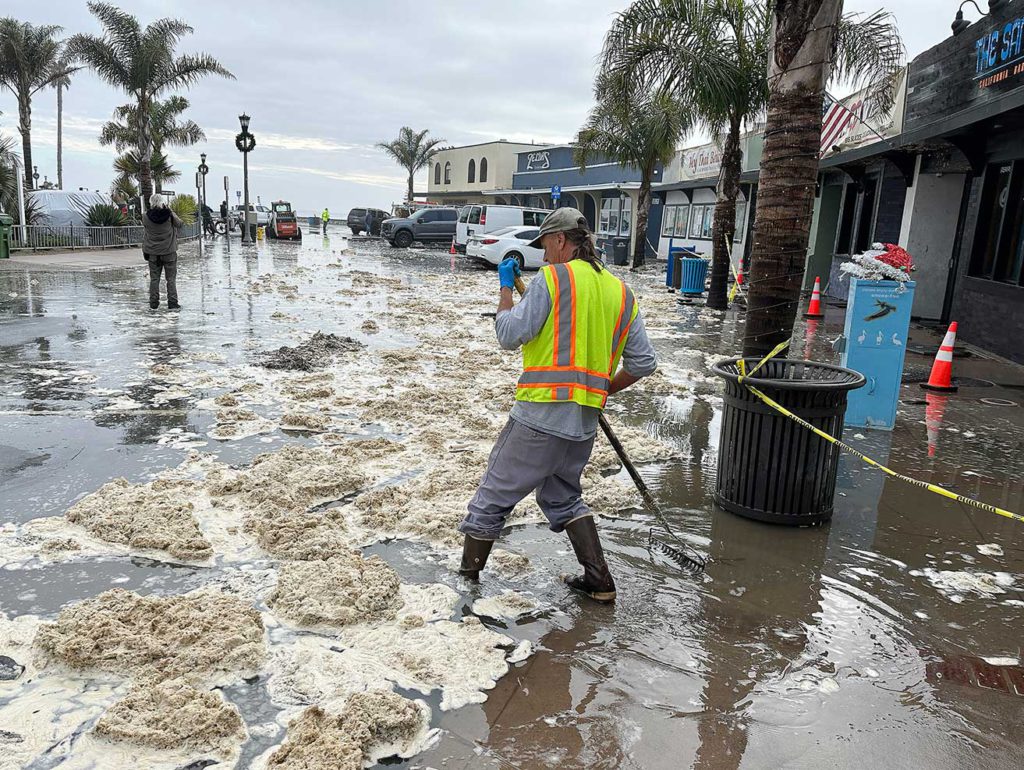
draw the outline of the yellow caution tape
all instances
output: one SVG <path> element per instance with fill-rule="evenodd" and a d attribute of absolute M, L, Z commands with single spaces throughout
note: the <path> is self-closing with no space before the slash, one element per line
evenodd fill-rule
<path fill-rule="evenodd" d="M 832 444 L 892 477 L 964 504 L 1024 523 L 1023 516 L 971 498 L 960 495 L 941 487 L 900 474 L 857 451 L 857 450 L 816 427 L 783 407 L 755 387 L 744 382 L 766 363 L 789 345 L 788 340 L 778 346 L 766 356 L 747 375 L 745 362 L 741 357 L 737 363 L 740 374 L 737 382 L 744 384 L 748 390 L 769 406 Z"/>

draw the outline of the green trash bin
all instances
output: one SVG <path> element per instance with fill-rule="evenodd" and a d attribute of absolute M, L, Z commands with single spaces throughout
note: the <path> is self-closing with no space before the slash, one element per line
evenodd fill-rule
<path fill-rule="evenodd" d="M 0 213 L 0 259 L 9 259 L 11 248 L 11 229 L 14 221 L 12 217 L 6 214 Z"/>

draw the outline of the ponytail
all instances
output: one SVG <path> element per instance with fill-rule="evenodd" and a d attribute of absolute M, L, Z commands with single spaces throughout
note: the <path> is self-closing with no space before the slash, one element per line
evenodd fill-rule
<path fill-rule="evenodd" d="M 565 238 L 575 245 L 574 258 L 587 262 L 599 273 L 603 267 L 594 245 L 593 235 L 585 227 L 587 221 L 581 220 L 581 226 L 565 232 Z"/>

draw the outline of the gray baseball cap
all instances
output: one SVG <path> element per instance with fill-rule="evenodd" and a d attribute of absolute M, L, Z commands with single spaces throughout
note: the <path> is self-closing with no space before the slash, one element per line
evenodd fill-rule
<path fill-rule="evenodd" d="M 576 229 L 590 230 L 587 220 L 579 210 L 569 207 L 565 207 L 557 209 L 547 216 L 540 227 L 538 236 L 527 245 L 533 248 L 541 248 L 541 240 L 546 234 L 565 232 Z"/>

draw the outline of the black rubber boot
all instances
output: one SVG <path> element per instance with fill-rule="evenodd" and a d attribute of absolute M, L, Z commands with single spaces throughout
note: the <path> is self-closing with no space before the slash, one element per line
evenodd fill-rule
<path fill-rule="evenodd" d="M 464 538 L 464 542 L 462 558 L 459 574 L 468 579 L 477 581 L 481 571 L 484 567 L 495 541 L 477 539 L 467 534 Z"/>
<path fill-rule="evenodd" d="M 584 575 L 565 578 L 565 583 L 573 590 L 601 603 L 609 603 L 614 601 L 616 597 L 615 585 L 606 563 L 595 522 L 592 516 L 586 516 L 572 522 L 565 527 L 577 559 L 584 569 Z"/>

